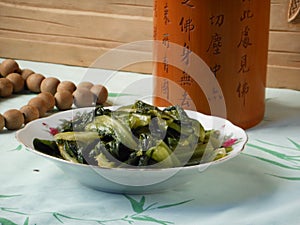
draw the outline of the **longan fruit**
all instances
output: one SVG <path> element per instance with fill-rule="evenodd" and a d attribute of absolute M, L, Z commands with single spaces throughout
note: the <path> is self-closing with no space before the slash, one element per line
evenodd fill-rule
<path fill-rule="evenodd" d="M 77 107 L 87 107 L 95 105 L 95 97 L 94 95 L 89 89 L 85 88 L 77 88 L 73 93 L 74 99 L 74 103 L 76 106 Z"/>
<path fill-rule="evenodd" d="M 35 72 L 30 69 L 23 69 L 21 72 L 21 74 L 22 78 L 26 81 L 29 76 Z"/>
<path fill-rule="evenodd" d="M 73 96 L 71 92 L 65 90 L 61 90 L 57 92 L 54 97 L 55 97 L 56 107 L 60 110 L 66 110 L 71 108 L 73 104 Z"/>
<path fill-rule="evenodd" d="M 84 88 L 91 89 L 94 84 L 92 82 L 86 81 L 82 81 L 84 82 L 80 82 L 77 86 L 77 88 Z"/>
<path fill-rule="evenodd" d="M 96 97 L 96 102 L 97 104 L 101 104 L 105 103 L 106 99 L 107 101 L 108 95 L 108 90 L 103 85 L 97 84 L 98 85 L 94 85 L 90 90 Z"/>
<path fill-rule="evenodd" d="M 5 119 L 5 127 L 9 130 L 16 130 L 21 128 L 24 123 L 24 117 L 22 113 L 19 110 L 15 109 L 11 109 L 7 111 L 3 114 L 3 115 Z"/>
<path fill-rule="evenodd" d="M 76 90 L 76 86 L 73 82 L 69 81 L 62 81 L 57 87 L 57 92 L 59 92 L 63 90 L 66 91 L 68 91 L 72 93 Z"/>
<path fill-rule="evenodd" d="M 53 95 L 49 92 L 44 92 L 40 93 L 36 96 L 42 98 L 46 103 L 47 101 L 48 108 L 47 106 L 47 111 L 52 110 L 54 108 L 55 104 L 55 99 Z"/>
<path fill-rule="evenodd" d="M 5 78 L 0 78 L 0 97 L 8 97 L 12 95 L 13 91 L 13 85 L 11 81 L 9 79 Z"/>
<path fill-rule="evenodd" d="M 57 90 L 57 86 L 59 85 L 60 81 L 60 80 L 54 77 L 47 77 L 49 78 L 45 78 L 41 83 L 41 84 L 40 88 L 41 92 L 49 92 L 53 95 L 55 94 Z"/>
<path fill-rule="evenodd" d="M 39 110 L 35 107 L 31 105 L 26 105 L 20 108 L 20 112 L 23 113 L 24 119 L 24 123 L 27 124 L 27 123 L 39 118 Z"/>
<path fill-rule="evenodd" d="M 7 59 L 3 61 L 0 65 L 0 74 L 5 77 L 9 74 L 12 73 L 19 71 L 19 66 L 15 60 L 11 59 Z"/>
<path fill-rule="evenodd" d="M 48 107 L 47 102 L 43 99 L 39 97 L 35 97 L 31 99 L 28 103 L 28 105 L 29 105 L 33 106 L 37 108 L 39 112 L 39 116 L 42 117 L 44 116 L 47 111 Z"/>
<path fill-rule="evenodd" d="M 26 80 L 26 84 L 28 89 L 33 92 L 35 93 L 39 93 L 41 91 L 40 87 L 42 82 L 45 78 L 42 74 L 34 73 L 30 75 L 29 75 L 27 79 Z"/>
<path fill-rule="evenodd" d="M 5 77 L 10 80 L 12 82 L 13 86 L 13 92 L 16 93 L 21 91 L 24 90 L 24 84 L 25 82 L 21 75 L 17 73 L 11 73 Z"/>
<path fill-rule="evenodd" d="M 5 119 L 1 113 L 0 116 L 0 131 L 1 133 L 1 129 L 2 131 L 5 126 Z"/>

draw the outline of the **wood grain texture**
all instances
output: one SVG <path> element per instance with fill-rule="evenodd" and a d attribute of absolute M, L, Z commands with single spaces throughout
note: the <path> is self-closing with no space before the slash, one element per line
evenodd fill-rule
<path fill-rule="evenodd" d="M 272 0 L 271 3 L 270 31 L 269 36 L 269 48 L 268 63 L 267 82 L 267 86 L 271 87 L 290 88 L 300 90 L 300 23 L 288 23 L 288 14 L 289 0 Z"/>
<path fill-rule="evenodd" d="M 136 41 L 152 39 L 152 30 L 153 0 L 93 0 L 85 1 L 63 0 L 0 0 L 0 58 L 11 58 L 55 63 L 88 67 L 98 58 L 110 50 L 122 45 Z M 280 76 L 287 80 L 284 84 L 288 87 L 292 86 L 300 90 L 300 82 L 294 84 L 294 76 L 300 76 L 300 23 L 288 23 L 288 10 L 289 0 L 271 0 L 271 10 L 269 44 L 268 73 L 267 86 L 274 86 Z M 129 66 L 125 70 L 146 73 L 152 73 L 152 64 L 147 62 Z M 149 49 L 136 48 L 130 48 L 127 53 L 136 52 L 144 53 Z M 291 79 L 291 84 L 287 81 Z"/>
<path fill-rule="evenodd" d="M 18 0 L 0 0 L 0 57 L 22 59 L 37 61 L 41 61 L 72 65 L 85 66 L 89 66 L 99 57 L 109 50 L 125 44 L 141 40 L 147 40 L 152 38 L 152 0 L 145 1 L 141 0 L 132 1 L 118 0 L 92 0 L 88 1 L 58 0 L 41 1 L 37 0 L 30 0 L 26 1 Z M 151 71 L 151 65 L 146 67 L 137 65 L 128 67 L 131 70 L 145 72 Z M 139 49 L 130 49 L 127 51 L 144 51 Z"/>

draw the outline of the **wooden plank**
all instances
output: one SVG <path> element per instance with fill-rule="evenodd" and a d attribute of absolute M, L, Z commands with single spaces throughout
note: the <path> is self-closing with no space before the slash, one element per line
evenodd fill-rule
<path fill-rule="evenodd" d="M 125 43 L 140 40 L 150 39 L 148 38 L 152 36 L 152 17 L 133 16 L 114 14 L 109 14 L 96 12 L 77 10 L 56 9 L 18 5 L 0 2 L 0 29 L 5 30 L 14 30 L 27 33 L 25 32 L 63 36 L 71 36 L 109 40 Z"/>
<path fill-rule="evenodd" d="M 267 81 L 267 87 L 284 88 L 288 88 L 298 90 L 300 90 L 300 68 L 290 67 L 286 67 L 270 65 L 268 66 Z"/>
<path fill-rule="evenodd" d="M 288 23 L 288 8 L 289 0 L 272 0 L 271 3 L 270 25 L 270 30 L 273 31 L 300 31 L 300 23 Z"/>
<path fill-rule="evenodd" d="M 10 30 L 0 30 L 0 37 L 5 38 L 15 39 L 16 41 L 19 39 L 23 40 L 38 41 L 50 42 L 55 43 L 60 45 L 65 44 L 72 44 L 85 46 L 90 47 L 101 47 L 109 49 L 115 48 L 123 44 L 125 44 L 124 43 L 107 40 L 96 39 L 80 37 L 72 36 L 60 36 L 48 34 L 44 34 L 34 33 L 26 32 L 28 33 L 18 31 Z"/>
<path fill-rule="evenodd" d="M 128 15 L 137 16 L 143 16 L 152 17 L 153 11 L 153 0 L 91 0 L 85 1 L 63 0 L 49 0 L 45 1 L 37 0 L 1 0 L 1 2 L 26 7 L 48 8 L 53 9 L 61 9 L 83 11 L 98 12 L 107 13 Z"/>
<path fill-rule="evenodd" d="M 300 53 L 300 28 L 298 32 L 292 32 L 284 31 L 286 32 L 280 31 L 270 31 L 269 40 L 269 51 L 278 51 L 296 53 Z"/>
<path fill-rule="evenodd" d="M 50 42 L 31 40 L 33 41 L 21 39 L 16 40 L 11 38 L 4 38 L 0 37 L 1 48 L 0 49 L 0 55 L 3 55 L 5 52 L 6 58 L 23 59 L 34 61 L 48 62 L 60 64 L 73 65 L 88 67 L 95 67 L 94 62 L 101 57 L 111 49 L 97 47 L 77 45 L 73 44 L 61 44 Z M 119 62 L 123 67 L 117 68 L 120 70 L 130 71 L 134 72 L 138 71 L 142 73 L 148 73 L 152 71 L 152 62 L 143 62 L 130 65 L 124 64 L 122 65 L 122 62 Z M 138 58 L 141 54 L 144 54 L 143 51 L 133 49 L 133 47 L 123 50 L 122 54 L 137 58 L 137 62 L 139 61 Z M 101 63 L 101 68 L 106 69 L 113 69 L 116 63 L 113 59 L 110 61 L 105 63 Z M 30 51 L 30 49 L 35 49 L 34 51 Z M 10 47 L 14 45 L 14 48 Z"/>
<path fill-rule="evenodd" d="M 96 58 L 110 50 L 127 43 L 152 38 L 152 17 L 144 16 L 139 11 L 144 9 L 152 12 L 152 1 L 146 0 L 127 1 L 123 0 L 93 0 L 86 2 L 80 1 L 75 4 L 73 0 L 50 0 L 46 1 L 34 0 L 23 1 L 21 0 L 5 0 L 0 2 L 0 57 L 21 59 L 65 64 L 83 66 L 89 66 Z M 127 68 L 129 70 L 135 70 L 141 72 L 145 72 L 145 68 L 150 71 L 149 66 L 134 65 Z M 122 8 L 125 9 L 121 14 L 113 14 Z M 135 16 L 129 15 L 136 11 Z"/>
<path fill-rule="evenodd" d="M 268 65 L 287 67 L 291 67 L 298 68 L 300 69 L 300 53 L 281 52 L 274 52 L 270 51 L 268 57 Z M 299 75 L 300 77 L 300 74 Z"/>
<path fill-rule="evenodd" d="M 288 10 L 289 0 L 271 0 L 270 32 L 269 39 L 268 69 L 267 72 L 267 87 L 286 88 L 290 88 L 300 90 L 300 23 L 288 23 Z"/>

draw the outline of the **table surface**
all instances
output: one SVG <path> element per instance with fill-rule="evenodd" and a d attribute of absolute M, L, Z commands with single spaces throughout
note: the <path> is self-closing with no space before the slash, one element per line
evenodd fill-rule
<path fill-rule="evenodd" d="M 266 110 L 264 120 L 258 125 L 246 131 L 249 137 L 245 150 L 237 157 L 223 164 L 210 168 L 200 175 L 190 184 L 176 187 L 172 190 L 158 194 L 132 195 L 114 194 L 93 190 L 81 185 L 67 176 L 51 162 L 29 152 L 16 141 L 14 131 L 4 130 L 0 132 L 0 224 L 5 225 L 19 224 L 30 225 L 81 224 L 100 224 L 105 225 L 118 224 L 199 224 L 210 225 L 214 224 L 263 225 L 293 225 L 300 224 L 300 95 L 298 91 L 283 89 L 266 89 Z M 69 66 L 23 61 L 18 61 L 21 68 L 29 68 L 46 76 L 54 76 L 62 80 L 73 80 L 76 84 L 87 78 L 96 77 L 108 87 L 110 94 L 109 101 L 113 104 L 127 103 L 137 98 L 148 98 L 152 88 L 146 75 L 121 72 L 115 73 L 105 70 L 96 70 Z M 33 95 L 14 95 L 8 99 L 0 98 L 0 113 L 4 113 L 7 109 L 22 107 Z M 138 93 L 134 92 L 137 86 L 141 87 Z M 127 93 L 128 95 L 118 95 L 118 93 Z M 89 73 L 98 74 L 90 77 Z"/>

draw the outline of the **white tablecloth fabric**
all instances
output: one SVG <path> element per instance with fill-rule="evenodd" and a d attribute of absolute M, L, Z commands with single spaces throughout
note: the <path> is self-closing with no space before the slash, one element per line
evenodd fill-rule
<path fill-rule="evenodd" d="M 144 195 L 132 195 L 112 194 L 93 190 L 81 185 L 67 176 L 52 163 L 29 152 L 16 141 L 15 132 L 5 130 L 0 133 L 0 225 L 7 225 L 18 224 L 25 225 L 57 225 L 62 224 L 79 225 L 166 224 L 189 224 L 218 225 L 222 224 L 239 225 L 300 225 L 300 92 L 286 89 L 267 89 L 265 118 L 259 125 L 246 131 L 249 137 L 248 144 L 241 155 L 223 164 L 210 168 L 196 178 L 193 182 L 163 193 Z M 131 101 L 138 96 L 145 96 L 152 88 L 145 75 L 123 73 L 119 73 L 110 80 L 105 80 L 108 71 L 100 71 L 97 78 L 106 83 L 110 93 L 127 92 L 132 94 L 135 86 L 149 84 L 130 97 L 117 98 L 112 95 L 109 99 L 113 104 L 120 104 Z M 62 80 L 73 80 L 76 84 L 86 77 L 87 69 L 60 65 L 19 61 L 20 67 L 28 68 L 48 76 L 55 76 Z M 8 99 L 0 98 L 0 113 L 4 113 L 7 109 L 18 108 L 26 103 L 34 95 L 15 95 Z"/>

